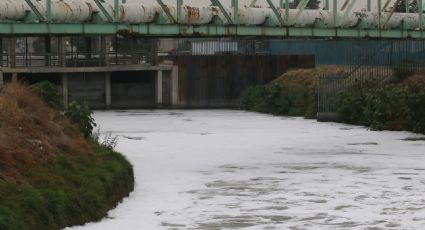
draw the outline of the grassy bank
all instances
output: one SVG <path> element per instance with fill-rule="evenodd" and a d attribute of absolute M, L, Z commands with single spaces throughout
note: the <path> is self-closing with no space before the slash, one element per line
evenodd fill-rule
<path fill-rule="evenodd" d="M 330 74 L 344 72 L 345 68 L 329 67 L 320 67 L 313 69 L 299 69 L 291 70 L 286 73 L 267 85 L 251 87 L 244 91 L 241 97 L 241 105 L 243 109 L 265 113 L 269 113 L 277 115 L 300 116 L 311 119 L 316 118 L 317 110 L 317 80 L 318 76 L 325 73 Z"/>
<path fill-rule="evenodd" d="M 28 87 L 17 84 L 11 84 L 0 89 L 0 230 L 7 230 L 41 230 L 58 229 L 100 219 L 124 197 L 133 190 L 134 182 L 132 167 L 124 157 L 114 151 L 110 146 L 99 143 L 91 137 L 85 138 L 79 125 L 72 122 L 63 113 L 44 102 L 41 98 Z"/>
<path fill-rule="evenodd" d="M 396 130 L 394 131 L 405 130 L 425 134 L 425 73 L 412 74 L 403 77 L 394 79 L 387 84 L 382 85 L 381 83 L 372 81 L 360 82 L 354 85 L 339 95 L 337 107 L 337 117 L 339 122 L 368 126 L 374 130 Z"/>
<path fill-rule="evenodd" d="M 338 95 L 337 102 L 337 116 L 339 122 L 368 126 L 372 129 L 377 130 L 406 130 L 421 133 L 425 133 L 425 72 L 421 73 L 398 71 L 394 68 L 395 77 L 384 82 L 373 79 L 381 79 L 380 77 L 366 76 Z M 319 67 L 314 69 L 291 70 L 269 84 L 262 86 L 251 87 L 244 92 L 241 97 L 241 105 L 243 109 L 278 115 L 299 116 L 303 116 L 306 118 L 315 118 L 317 113 L 317 79 L 320 74 L 332 74 L 344 72 L 346 69 L 339 67 Z"/>

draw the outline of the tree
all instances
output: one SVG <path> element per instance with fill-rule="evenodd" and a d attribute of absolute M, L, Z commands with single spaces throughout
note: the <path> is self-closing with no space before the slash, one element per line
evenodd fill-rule
<path fill-rule="evenodd" d="M 396 6 L 395 12 L 406 12 L 406 0 L 400 0 Z M 412 13 L 418 12 L 418 4 L 417 0 L 410 0 L 409 7 L 409 12 Z"/>
<path fill-rule="evenodd" d="M 320 7 L 320 5 L 321 1 L 319 0 L 309 0 L 309 1 L 306 6 L 306 9 L 319 9 Z M 292 0 L 294 1 L 290 3 L 290 7 L 291 9 L 295 9 L 299 4 L 302 1 L 300 0 Z"/>

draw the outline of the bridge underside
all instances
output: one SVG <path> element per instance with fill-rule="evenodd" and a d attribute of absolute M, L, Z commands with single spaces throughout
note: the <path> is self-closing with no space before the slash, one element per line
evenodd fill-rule
<path fill-rule="evenodd" d="M 169 37 L 214 37 L 239 36 L 286 37 L 307 37 L 330 38 L 392 38 L 396 39 L 409 38 L 425 38 L 425 31 L 419 30 L 410 30 L 398 29 L 400 30 L 353 28 L 331 28 L 309 27 L 278 27 L 256 26 L 248 26 L 206 25 L 171 25 L 149 24 L 141 24 L 137 25 L 116 23 L 108 24 L 95 24 L 57 23 L 0 23 L 0 36 L 7 37 L 7 36 L 38 35 L 107 35 L 120 34 L 132 36 Z"/>

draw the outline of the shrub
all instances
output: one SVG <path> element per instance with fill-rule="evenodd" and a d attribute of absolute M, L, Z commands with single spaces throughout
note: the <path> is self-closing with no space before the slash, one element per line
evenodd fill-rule
<path fill-rule="evenodd" d="M 38 94 L 47 104 L 53 108 L 61 110 L 63 109 L 62 97 L 61 96 L 55 85 L 48 81 L 42 81 L 31 86 L 32 90 Z"/>
<path fill-rule="evenodd" d="M 242 108 L 245 109 L 265 113 L 269 113 L 277 115 L 284 115 L 288 113 L 290 109 L 292 104 L 292 100 L 290 96 L 289 92 L 286 87 L 282 84 L 273 84 L 266 86 L 258 86 L 252 87 L 248 89 L 242 94 L 241 99 Z"/>
<path fill-rule="evenodd" d="M 251 110 L 257 110 L 258 105 L 262 103 L 265 99 L 265 97 L 267 93 L 266 87 L 264 86 L 252 86 L 245 90 L 242 94 L 240 99 L 241 103 L 242 109 Z"/>
<path fill-rule="evenodd" d="M 344 123 L 360 125 L 368 125 L 367 120 L 364 113 L 364 109 L 366 102 L 366 97 L 367 90 L 359 85 L 357 85 L 344 92 L 340 93 L 337 100 L 337 111 L 336 109 L 337 116 L 337 120 Z"/>
<path fill-rule="evenodd" d="M 369 90 L 365 97 L 365 102 L 364 113 L 368 123 L 372 129 L 377 130 L 389 129 L 392 130 L 402 130 L 406 125 L 406 118 L 409 112 L 409 109 L 406 102 L 407 102 L 408 91 L 404 87 L 396 85 L 391 84 L 377 89 Z"/>
<path fill-rule="evenodd" d="M 407 105 L 409 109 L 409 113 L 408 117 L 409 123 L 409 129 L 415 132 L 421 133 L 425 133 L 425 89 L 422 90 L 415 93 L 411 93 L 407 98 Z"/>
<path fill-rule="evenodd" d="M 305 104 L 304 117 L 308 119 L 314 119 L 317 117 L 318 107 L 318 102 L 317 85 L 311 85 L 307 87 L 307 91 L 305 99 L 306 103 Z"/>
<path fill-rule="evenodd" d="M 67 108 L 65 111 L 65 115 L 73 122 L 78 125 L 80 129 L 84 136 L 84 137 L 89 138 L 91 135 L 96 124 L 92 116 L 92 112 L 86 104 L 82 105 L 75 101 L 69 103 Z"/>
<path fill-rule="evenodd" d="M 394 74 L 392 82 L 396 84 L 401 82 L 405 80 L 407 78 L 411 76 L 415 73 L 414 68 L 413 68 L 415 64 L 412 60 L 408 59 L 402 59 L 398 64 L 393 67 L 393 70 Z"/>
<path fill-rule="evenodd" d="M 262 103 L 260 103 L 258 110 L 260 112 L 269 113 L 277 115 L 284 115 L 288 113 L 290 109 L 292 102 L 291 104 L 291 99 L 285 86 L 281 84 L 271 84 L 273 85 L 266 86 L 266 94 Z"/>

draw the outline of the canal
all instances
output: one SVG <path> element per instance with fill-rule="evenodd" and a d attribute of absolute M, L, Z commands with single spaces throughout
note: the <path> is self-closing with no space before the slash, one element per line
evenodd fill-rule
<path fill-rule="evenodd" d="M 111 230 L 202 229 L 316 229 L 425 229 L 425 143 L 421 136 L 406 132 L 374 132 L 362 127 L 332 123 L 320 123 L 300 118 L 280 117 L 241 111 L 223 110 L 136 110 L 130 111 L 96 112 L 95 118 L 103 135 L 111 134 L 117 136 L 119 141 L 116 149 L 125 155 L 134 166 L 136 181 L 135 191 L 101 221 L 69 229 L 76 230 Z"/>

